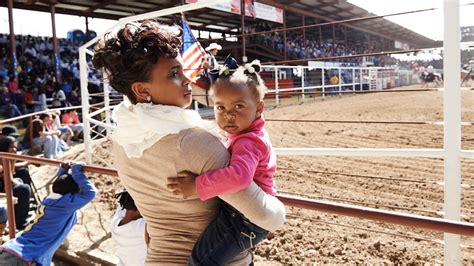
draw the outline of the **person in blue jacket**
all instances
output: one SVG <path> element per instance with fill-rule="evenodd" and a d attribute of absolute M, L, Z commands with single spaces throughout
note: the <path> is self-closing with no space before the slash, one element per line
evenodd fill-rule
<path fill-rule="evenodd" d="M 62 164 L 57 174 L 57 179 L 53 182 L 52 191 L 42 202 L 38 208 L 36 217 L 32 224 L 28 225 L 25 230 L 14 239 L 9 240 L 0 247 L 0 265 L 50 265 L 54 254 L 77 221 L 77 216 L 76 211 L 88 204 L 95 196 L 97 191 L 93 184 L 83 173 L 83 166 L 80 164 L 74 164 L 71 168 L 69 164 Z M 67 173 L 69 168 L 71 169 L 71 174 Z"/>

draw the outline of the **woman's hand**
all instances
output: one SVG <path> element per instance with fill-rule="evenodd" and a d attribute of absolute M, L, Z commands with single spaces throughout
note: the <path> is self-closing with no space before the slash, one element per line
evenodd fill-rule
<path fill-rule="evenodd" d="M 168 181 L 167 188 L 171 190 L 172 191 L 174 195 L 182 195 L 184 199 L 191 196 L 196 194 L 195 187 L 195 179 L 196 175 L 190 172 L 186 171 L 183 171 L 178 173 L 178 177 L 168 177 Z"/>

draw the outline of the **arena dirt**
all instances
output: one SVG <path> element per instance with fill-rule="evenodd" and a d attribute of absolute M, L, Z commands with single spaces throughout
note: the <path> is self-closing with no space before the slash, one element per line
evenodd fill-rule
<path fill-rule="evenodd" d="M 441 217 L 439 213 L 443 208 L 443 187 L 434 182 L 443 181 L 443 163 L 441 159 L 425 158 L 351 157 L 279 156 L 276 183 L 280 193 L 302 195 L 306 197 L 435 217 Z M 427 263 L 434 264 L 443 264 L 443 234 L 436 232 L 305 210 L 290 207 L 286 210 L 288 215 L 285 227 L 272 234 L 255 249 L 255 260 L 259 265 L 320 263 L 325 264 L 366 263 L 415 264 Z M 289 122 L 266 122 L 274 147 L 390 148 L 443 148 L 443 126 L 429 125 L 369 124 L 303 123 Z M 290 119 L 401 121 L 441 121 L 443 117 L 443 92 L 399 92 L 358 95 L 349 95 L 342 97 L 326 97 L 325 101 L 309 99 L 303 104 L 279 107 L 265 112 L 266 119 Z M 109 232 L 109 223 L 115 208 L 114 192 L 120 188 L 117 178 L 106 176 L 93 176 L 93 180 L 101 193 L 92 203 L 82 210 L 78 224 L 68 238 L 69 251 L 113 253 L 114 249 Z M 462 183 L 472 187 L 462 190 L 462 212 L 465 221 L 474 222 L 474 160 L 462 160 Z M 474 92 L 462 92 L 462 121 L 474 121 Z M 462 247 L 463 264 L 474 265 L 474 239 L 462 238 Z M 474 149 L 474 126 L 462 126 L 462 149 Z M 55 170 L 49 167 L 37 168 L 35 176 L 43 194 L 45 186 Z M 74 160 L 84 160 L 83 147 L 78 145 L 64 157 Z M 96 149 L 95 154 L 103 157 L 107 163 L 112 163 L 107 151 Z M 105 149 L 111 145 L 106 142 L 101 144 Z"/>

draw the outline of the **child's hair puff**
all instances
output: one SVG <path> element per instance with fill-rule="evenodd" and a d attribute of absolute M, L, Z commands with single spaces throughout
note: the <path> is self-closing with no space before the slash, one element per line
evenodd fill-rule
<path fill-rule="evenodd" d="M 240 86 L 244 85 L 250 89 L 251 89 L 255 96 L 259 101 L 263 100 L 267 89 L 259 73 L 262 69 L 259 59 L 252 62 L 239 67 L 236 69 L 230 69 L 225 66 L 221 68 L 219 75 L 217 79 L 211 86 L 211 91 L 215 91 L 217 88 L 231 86 Z"/>

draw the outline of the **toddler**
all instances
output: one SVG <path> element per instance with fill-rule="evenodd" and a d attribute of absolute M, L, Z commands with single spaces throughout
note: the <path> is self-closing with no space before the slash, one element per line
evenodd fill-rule
<path fill-rule="evenodd" d="M 226 146 L 231 155 L 229 165 L 224 168 L 207 172 L 198 176 L 188 172 L 181 172 L 177 178 L 169 178 L 168 187 L 176 194 L 181 194 L 185 197 L 197 194 L 202 201 L 221 195 L 237 192 L 249 186 L 252 180 L 267 193 L 273 196 L 276 194 L 273 177 L 276 169 L 276 157 L 268 135 L 264 128 L 265 122 L 262 115 L 264 108 L 263 98 L 266 88 L 259 74 L 261 67 L 258 61 L 253 62 L 235 70 L 224 67 L 215 83 L 211 87 L 216 121 L 219 127 L 226 132 L 227 141 Z M 244 250 L 252 247 L 265 237 L 269 232 L 252 223 L 238 211 L 223 201 L 217 218 L 210 224 L 197 241 L 193 249 L 188 265 L 223 265 Z"/>

